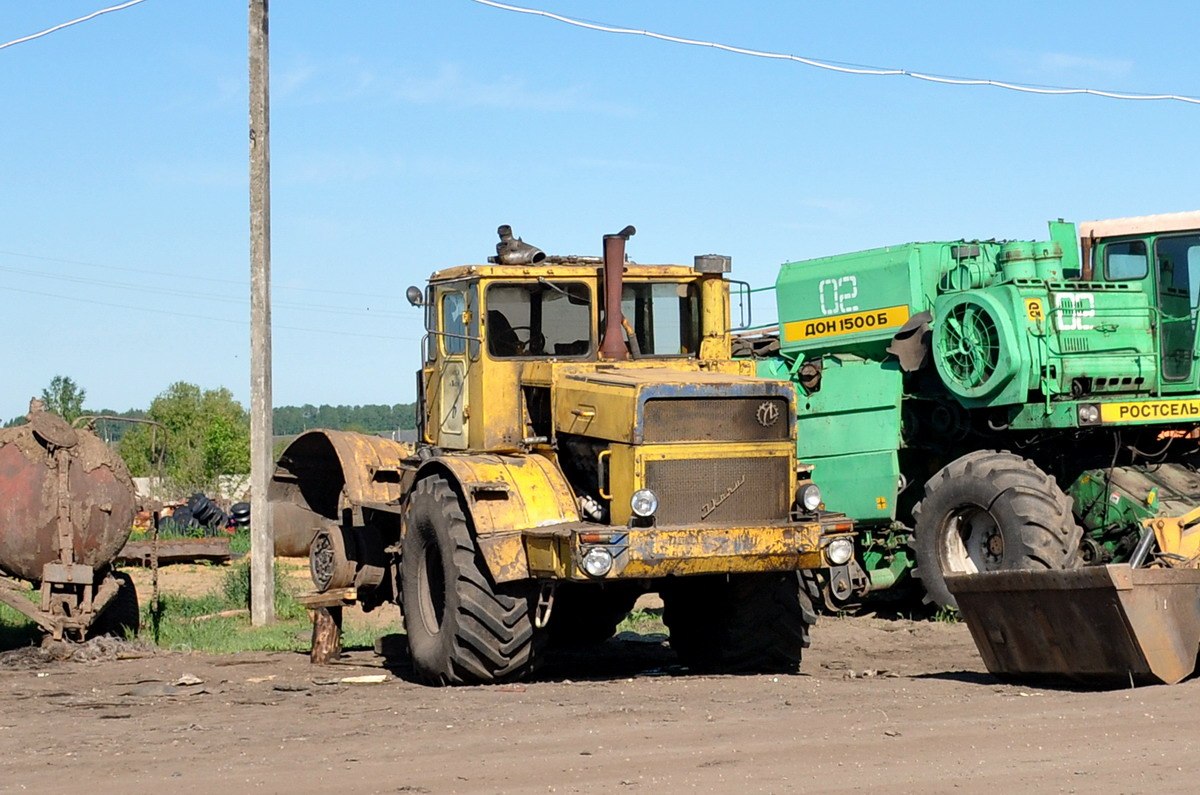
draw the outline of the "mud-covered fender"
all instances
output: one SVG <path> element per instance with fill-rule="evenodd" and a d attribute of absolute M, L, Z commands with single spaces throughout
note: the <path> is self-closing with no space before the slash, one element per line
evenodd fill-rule
<path fill-rule="evenodd" d="M 306 555 L 315 532 L 322 526 L 341 523 L 345 511 L 355 511 L 365 505 L 399 503 L 415 470 L 413 445 L 361 433 L 318 429 L 306 432 L 292 441 L 279 458 L 268 492 L 272 507 L 276 555 Z"/>
<path fill-rule="evenodd" d="M 521 531 L 580 521 L 573 491 L 552 459 L 536 454 L 520 455 L 478 454 L 473 455 L 444 455 L 429 461 L 418 471 L 417 480 L 436 473 L 448 477 L 461 495 L 475 531 L 480 551 L 495 581 L 503 582 L 526 578 L 530 575 Z"/>

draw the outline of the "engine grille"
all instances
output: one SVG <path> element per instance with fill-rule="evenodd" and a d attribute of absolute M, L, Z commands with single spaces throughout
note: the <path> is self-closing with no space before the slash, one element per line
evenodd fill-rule
<path fill-rule="evenodd" d="M 757 397 L 753 398 L 660 398 L 647 400 L 644 405 L 643 418 L 643 442 L 648 443 L 719 441 L 776 441 L 789 439 L 789 401 L 782 397 Z"/>
<path fill-rule="evenodd" d="M 790 476 L 790 459 L 786 456 L 769 457 L 666 460 L 646 462 L 646 485 L 660 497 L 656 519 L 659 524 L 694 525 L 704 523 L 779 521 L 787 518 L 789 512 L 787 483 Z"/>

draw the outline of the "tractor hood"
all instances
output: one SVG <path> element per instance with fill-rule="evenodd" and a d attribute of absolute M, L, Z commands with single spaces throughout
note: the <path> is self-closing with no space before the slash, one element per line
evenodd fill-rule
<path fill-rule="evenodd" d="M 553 415 L 556 432 L 634 444 L 784 441 L 792 438 L 795 392 L 789 383 L 727 373 L 640 368 L 566 374 L 556 385 Z"/>

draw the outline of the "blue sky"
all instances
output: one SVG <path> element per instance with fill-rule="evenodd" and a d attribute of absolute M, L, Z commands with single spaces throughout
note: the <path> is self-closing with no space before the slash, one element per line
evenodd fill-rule
<path fill-rule="evenodd" d="M 635 37 L 602 34 L 459 0 L 324 3 L 291 1 L 271 5 L 272 198 L 275 404 L 388 403 L 412 401 L 422 317 L 405 302 L 404 290 L 438 268 L 486 258 L 501 222 L 548 252 L 598 254 L 601 235 L 635 223 L 629 254 L 641 262 L 689 262 L 696 253 L 729 253 L 737 278 L 768 285 L 783 261 L 914 240 L 1043 237 L 1047 218 L 1085 219 L 1196 209 L 1200 166 L 1194 138 L 1200 105 L 1023 95 L 995 89 L 938 86 L 905 78 L 856 77 Z M 246 3 L 221 0 L 152 0 L 0 52 L 0 328 L 6 344 L 0 419 L 19 415 L 55 374 L 69 375 L 88 390 L 90 408 L 141 408 L 176 379 L 229 388 L 245 403 L 249 392 Z M 528 5 L 588 20 L 843 62 L 1044 84 L 1200 95 L 1200 68 L 1194 38 L 1200 7 L 1177 3 L 1057 2 L 956 3 L 541 0 Z M 0 4 L 0 42 L 97 10 L 106 0 Z"/>

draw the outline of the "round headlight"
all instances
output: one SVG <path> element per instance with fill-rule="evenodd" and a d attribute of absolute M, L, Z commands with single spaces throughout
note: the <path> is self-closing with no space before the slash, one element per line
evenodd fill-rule
<path fill-rule="evenodd" d="M 607 549 L 600 547 L 593 547 L 588 549 L 583 558 L 582 565 L 585 572 L 591 577 L 604 577 L 613 567 L 613 556 Z"/>
<path fill-rule="evenodd" d="M 804 510 L 811 512 L 818 510 L 822 502 L 822 495 L 818 486 L 814 483 L 808 483 L 801 487 L 799 494 L 799 501 Z"/>
<path fill-rule="evenodd" d="M 649 489 L 640 489 L 633 494 L 631 498 L 631 509 L 634 514 L 639 517 L 646 518 L 653 516 L 658 507 L 658 499 L 655 493 Z"/>
<path fill-rule="evenodd" d="M 844 565 L 850 561 L 853 556 L 854 547 L 852 541 L 847 538 L 838 538 L 831 541 L 827 547 L 826 554 L 828 559 L 831 564 L 839 566 Z"/>
<path fill-rule="evenodd" d="M 1099 422 L 1099 411 L 1096 405 L 1090 404 L 1081 404 L 1078 408 L 1078 416 L 1079 424 L 1093 424 Z"/>

